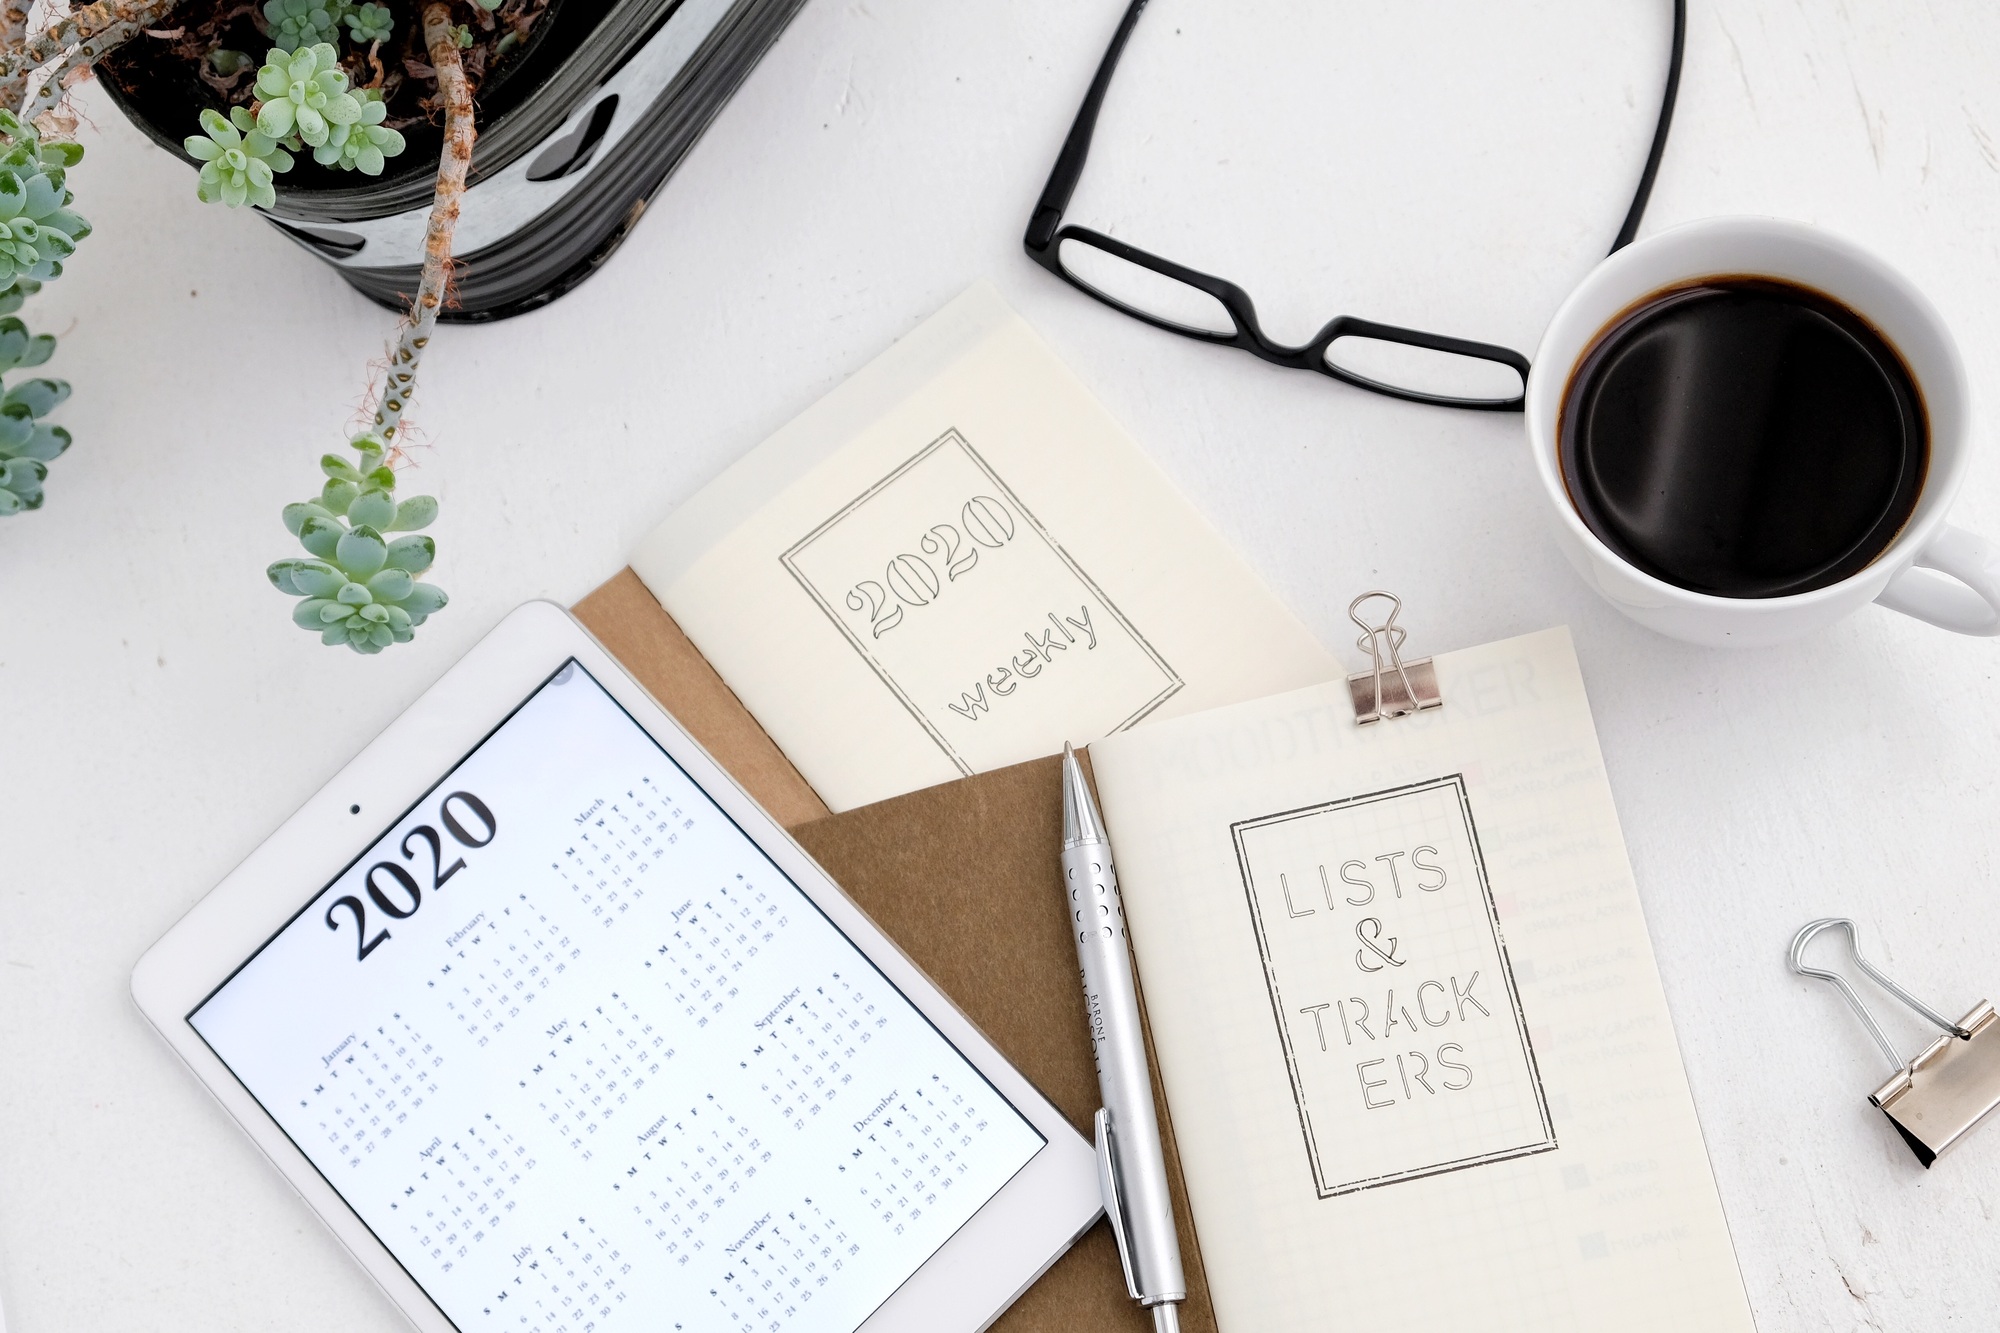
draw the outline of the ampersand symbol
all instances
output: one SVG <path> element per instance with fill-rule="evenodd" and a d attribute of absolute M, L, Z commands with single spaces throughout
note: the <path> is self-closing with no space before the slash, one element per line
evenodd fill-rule
<path fill-rule="evenodd" d="M 1355 937 L 1364 947 L 1356 955 L 1357 966 L 1363 971 L 1378 972 L 1382 970 L 1382 963 L 1369 963 L 1368 954 L 1372 953 L 1390 966 L 1402 966 L 1406 960 L 1394 956 L 1398 941 L 1396 937 L 1387 937 L 1386 948 L 1376 942 L 1382 938 L 1382 924 L 1377 917 L 1365 917 L 1355 924 Z"/>

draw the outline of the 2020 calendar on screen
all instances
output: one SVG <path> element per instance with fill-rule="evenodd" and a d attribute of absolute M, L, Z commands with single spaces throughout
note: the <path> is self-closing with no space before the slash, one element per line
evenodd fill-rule
<path fill-rule="evenodd" d="M 575 661 L 554 675 L 189 1016 L 190 1024 L 459 1329 L 578 1333 L 638 1329 L 699 1333 L 851 1333 L 1043 1148 L 1043 1137 Z"/>

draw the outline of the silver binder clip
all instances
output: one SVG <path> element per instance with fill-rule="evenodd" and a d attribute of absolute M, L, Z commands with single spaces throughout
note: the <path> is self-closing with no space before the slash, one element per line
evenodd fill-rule
<path fill-rule="evenodd" d="M 1982 1000 L 1956 1024 L 1887 977 L 1860 954 L 1855 923 L 1842 917 L 1811 921 L 1795 935 L 1788 957 L 1795 973 L 1831 982 L 1853 1008 L 1897 1072 L 1869 1098 L 1869 1102 L 1883 1111 L 1925 1168 L 1930 1167 L 2000 1105 L 2000 1020 L 1992 1003 Z M 1803 953 L 1808 943 L 1821 932 L 1834 927 L 1846 929 L 1855 961 L 1865 974 L 1945 1034 L 1906 1064 L 1845 977 L 1804 964 Z"/>
<path fill-rule="evenodd" d="M 1358 726 L 1443 705 L 1431 657 L 1405 663 L 1399 654 L 1407 633 L 1395 623 L 1402 607 L 1399 597 L 1378 589 L 1363 594 L 1350 603 L 1349 616 L 1363 631 L 1356 645 L 1371 656 L 1372 668 L 1347 677 Z M 1360 613 L 1361 604 L 1375 598 L 1384 598 L 1391 604 L 1387 615 L 1380 625 L 1371 625 Z"/>

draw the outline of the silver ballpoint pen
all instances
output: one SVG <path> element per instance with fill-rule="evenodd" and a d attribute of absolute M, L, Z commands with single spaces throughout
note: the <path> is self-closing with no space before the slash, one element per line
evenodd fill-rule
<path fill-rule="evenodd" d="M 1109 845 L 1098 808 L 1072 749 L 1065 744 L 1063 764 L 1064 806 L 1063 868 L 1103 1104 L 1095 1119 L 1096 1146 L 1102 1199 L 1118 1245 L 1130 1296 L 1152 1312 L 1156 1333 L 1179 1333 L 1178 1306 L 1187 1295 L 1140 1018 L 1123 908 Z"/>

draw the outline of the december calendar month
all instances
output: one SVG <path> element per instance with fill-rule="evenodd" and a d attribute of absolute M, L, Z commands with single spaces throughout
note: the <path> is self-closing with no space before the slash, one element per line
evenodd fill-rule
<path fill-rule="evenodd" d="M 568 660 L 395 823 L 188 1013 L 185 1021 L 454 1328 L 575 1333 L 643 1328 L 724 1333 L 852 1333 L 1039 1155 L 1050 1139 L 577 660 Z"/>

